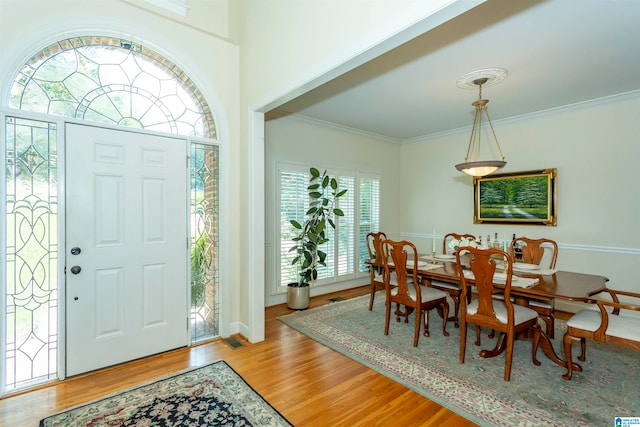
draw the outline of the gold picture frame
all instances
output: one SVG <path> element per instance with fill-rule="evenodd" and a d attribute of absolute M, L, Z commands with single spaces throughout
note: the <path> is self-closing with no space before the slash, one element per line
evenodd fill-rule
<path fill-rule="evenodd" d="M 473 181 L 474 193 L 474 223 L 510 223 L 553 226 L 557 226 L 557 168 L 498 174 L 483 177 L 474 177 Z"/>

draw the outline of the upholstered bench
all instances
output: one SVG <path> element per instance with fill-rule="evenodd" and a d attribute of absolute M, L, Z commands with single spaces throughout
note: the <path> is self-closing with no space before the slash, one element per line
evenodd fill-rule
<path fill-rule="evenodd" d="M 613 301 L 591 300 L 597 304 L 598 310 L 586 309 L 580 311 L 571 317 L 567 322 L 567 330 L 563 339 L 565 358 L 567 362 L 567 372 L 562 376 L 566 380 L 571 380 L 573 371 L 571 349 L 572 344 L 579 340 L 581 344 L 581 355 L 577 358 L 583 362 L 586 358 L 586 338 L 599 342 L 607 343 L 640 350 L 640 317 L 629 314 L 621 314 L 620 309 L 640 312 L 640 305 L 635 305 L 620 302 L 618 297 L 622 296 L 634 298 L 640 301 L 640 294 L 618 290 L 606 289 Z M 611 312 L 607 311 L 608 307 Z"/>

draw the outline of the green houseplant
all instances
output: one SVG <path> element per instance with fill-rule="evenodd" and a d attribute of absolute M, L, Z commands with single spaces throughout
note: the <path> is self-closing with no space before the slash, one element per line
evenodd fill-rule
<path fill-rule="evenodd" d="M 340 190 L 336 179 L 328 175 L 326 170 L 321 174 L 319 170 L 312 167 L 310 171 L 311 178 L 308 186 L 309 208 L 306 212 L 303 224 L 295 220 L 289 221 L 298 234 L 292 239 L 296 245 L 289 250 L 298 252 L 292 262 L 299 271 L 299 277 L 297 282 L 289 283 L 287 289 L 287 307 L 294 309 L 306 309 L 309 304 L 309 282 L 316 280 L 318 276 L 318 268 L 321 266 L 325 267 L 326 253 L 319 249 L 324 243 L 328 242 L 327 231 L 328 227 L 335 228 L 335 217 L 345 216 L 343 211 L 335 206 L 337 199 L 345 194 L 347 190 Z"/>

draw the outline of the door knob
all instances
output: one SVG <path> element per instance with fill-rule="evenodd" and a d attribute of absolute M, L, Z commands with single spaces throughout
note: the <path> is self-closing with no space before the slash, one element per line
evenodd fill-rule
<path fill-rule="evenodd" d="M 76 266 L 71 267 L 71 271 L 73 274 L 77 274 L 81 272 L 81 267 L 76 265 Z"/>
<path fill-rule="evenodd" d="M 81 249 L 78 247 L 73 247 L 71 250 L 71 254 L 73 255 L 77 255 L 81 253 Z"/>

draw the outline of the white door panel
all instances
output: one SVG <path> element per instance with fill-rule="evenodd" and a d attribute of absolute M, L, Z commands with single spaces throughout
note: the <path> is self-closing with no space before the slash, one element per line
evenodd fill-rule
<path fill-rule="evenodd" d="M 187 195 L 186 140 L 84 126 L 66 124 L 66 219 L 67 273 L 66 277 L 67 349 L 67 375 L 73 375 L 183 346 L 188 343 L 187 324 Z M 72 265 L 82 268 L 76 275 L 71 272 Z M 70 254 L 73 247 L 82 249 L 78 255 Z"/>

